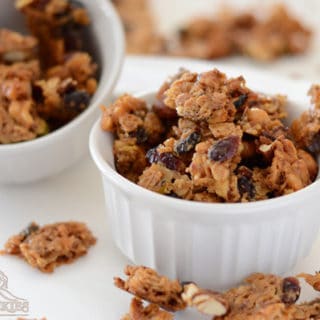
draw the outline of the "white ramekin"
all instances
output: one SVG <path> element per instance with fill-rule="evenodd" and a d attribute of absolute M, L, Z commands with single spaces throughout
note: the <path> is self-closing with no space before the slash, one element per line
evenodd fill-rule
<path fill-rule="evenodd" d="M 94 38 L 89 40 L 95 43 L 95 54 L 98 59 L 100 76 L 98 89 L 93 98 L 89 107 L 75 119 L 63 127 L 43 137 L 30 141 L 14 144 L 0 145 L 0 183 L 5 184 L 24 183 L 55 175 L 73 164 L 83 156 L 88 150 L 88 138 L 90 130 L 99 113 L 99 106 L 107 101 L 110 96 L 118 78 L 122 65 L 124 53 L 124 37 L 121 23 L 113 7 L 109 1 L 101 0 L 81 0 L 88 9 L 92 18 L 91 32 Z M 0 15 L 1 27 L 7 27 L 20 31 L 23 27 L 23 17 L 14 9 L 12 0 L 0 0 Z"/>
<path fill-rule="evenodd" d="M 106 205 L 110 220 L 110 227 L 115 243 L 126 256 L 135 263 L 149 266 L 168 276 L 185 281 L 194 281 L 204 287 L 214 289 L 224 289 L 236 284 L 251 272 L 263 272 L 281 274 L 291 269 L 299 259 L 307 255 L 318 232 L 320 221 L 320 203 L 317 199 L 320 193 L 320 180 L 299 191 L 279 198 L 249 203 L 227 204 L 217 204 L 194 202 L 167 197 L 142 188 L 124 178 L 115 171 L 113 155 L 113 135 L 100 129 L 100 121 L 97 121 L 90 134 L 90 152 L 102 175 Z M 155 93 L 137 96 L 152 102 Z M 291 106 L 297 114 L 308 106 L 296 105 Z"/>

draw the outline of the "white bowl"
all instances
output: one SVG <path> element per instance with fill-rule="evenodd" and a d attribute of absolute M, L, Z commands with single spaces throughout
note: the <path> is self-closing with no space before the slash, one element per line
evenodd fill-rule
<path fill-rule="evenodd" d="M 204 287 L 214 289 L 224 289 L 234 285 L 253 272 L 263 272 L 281 274 L 292 269 L 299 259 L 307 255 L 317 235 L 320 223 L 320 203 L 318 199 L 320 192 L 320 181 L 318 180 L 307 187 L 292 194 L 273 199 L 249 203 L 223 204 L 202 203 L 177 199 L 161 195 L 145 189 L 129 181 L 116 172 L 114 165 L 113 150 L 113 134 L 101 131 L 99 119 L 92 129 L 90 136 L 90 152 L 102 175 L 106 205 L 110 220 L 110 227 L 115 243 L 126 256 L 135 263 L 152 267 L 172 278 L 177 278 L 183 281 L 194 281 Z M 294 117 L 308 107 L 308 100 L 304 91 L 298 93 L 299 86 L 291 81 L 276 80 L 268 76 L 263 82 L 257 82 L 254 89 L 258 90 L 261 85 L 272 88 L 275 93 L 281 83 L 281 92 L 292 92 L 296 102 L 289 105 Z M 136 95 L 152 104 L 154 93 Z M 263 78 L 259 73 L 255 79 Z"/>
<path fill-rule="evenodd" d="M 81 0 L 89 11 L 92 20 L 90 41 L 93 45 L 93 54 L 98 61 L 100 74 L 99 81 L 99 86 L 88 108 L 75 119 L 63 127 L 43 137 L 30 141 L 5 145 L 0 145 L 0 184 L 22 183 L 33 181 L 54 175 L 69 167 L 82 157 L 88 150 L 88 138 L 90 129 L 99 114 L 99 106 L 107 101 L 110 96 L 118 78 L 122 65 L 124 53 L 124 37 L 121 23 L 113 7 L 109 1 L 101 0 Z M 24 31 L 23 24 L 23 18 L 13 7 L 14 0 L 0 0 L 0 15 L 1 27 L 11 28 L 18 31 Z"/>

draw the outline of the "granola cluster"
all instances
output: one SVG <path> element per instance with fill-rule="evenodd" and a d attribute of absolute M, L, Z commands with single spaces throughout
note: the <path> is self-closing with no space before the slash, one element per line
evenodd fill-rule
<path fill-rule="evenodd" d="M 284 278 L 270 274 L 255 273 L 246 278 L 241 285 L 223 292 L 219 292 L 201 288 L 192 282 L 179 284 L 178 280 L 174 281 L 160 275 L 150 268 L 127 266 L 125 272 L 128 276 L 127 281 L 115 277 L 115 285 L 121 289 L 129 292 L 135 296 L 132 301 L 129 313 L 122 318 L 122 320 L 165 320 L 173 319 L 172 312 L 178 311 L 188 307 L 194 308 L 201 313 L 212 317 L 218 320 L 295 320 L 299 319 L 304 320 L 318 319 L 320 315 L 320 299 L 315 299 L 309 302 L 297 303 L 301 290 L 298 278 L 303 278 L 318 292 L 320 280 L 319 273 L 313 274 L 301 274 L 294 277 L 288 277 Z M 176 309 L 170 308 L 163 301 L 171 301 L 182 300 L 181 307 Z M 141 299 L 150 302 L 145 308 Z M 173 292 L 172 288 L 179 288 L 178 291 Z M 129 273 L 128 270 L 135 270 Z"/>
<path fill-rule="evenodd" d="M 214 17 L 200 17 L 192 19 L 178 30 L 175 36 L 165 37 L 160 34 L 155 25 L 155 20 L 150 9 L 148 0 L 113 0 L 123 22 L 126 35 L 128 53 L 161 54 L 183 56 L 206 59 L 219 58 L 234 55 L 243 55 L 259 61 L 269 61 L 284 55 L 294 55 L 304 53 L 309 47 L 312 34 L 311 30 L 303 24 L 289 12 L 285 6 L 281 5 L 274 6 L 263 14 L 257 15 L 250 11 L 238 13 L 229 8 L 223 10 Z"/>
<path fill-rule="evenodd" d="M 116 8 L 123 23 L 126 37 L 126 45 L 128 53 L 137 54 L 141 53 L 146 54 L 161 54 L 166 52 L 166 43 L 164 37 L 159 34 L 156 29 L 155 22 L 150 11 L 148 0 L 112 0 L 112 2 Z"/>
<path fill-rule="evenodd" d="M 56 267 L 65 264 L 71 263 L 78 258 L 86 254 L 89 248 L 97 241 L 90 231 L 84 223 L 74 222 L 65 222 L 46 225 L 41 227 L 35 223 L 31 223 L 27 228 L 22 231 L 17 235 L 12 236 L 6 243 L 3 253 L 22 257 L 27 263 L 43 272 L 48 273 L 53 272 Z"/>
<path fill-rule="evenodd" d="M 79 2 L 64 0 L 50 0 L 46 1 L 34 0 L 16 0 L 16 7 L 24 14 L 32 35 L 25 36 L 13 31 L 5 29 L 0 29 L 0 144 L 5 144 L 31 140 L 48 133 L 64 125 L 73 119 L 89 105 L 90 99 L 97 87 L 96 73 L 97 67 L 92 58 L 85 50 L 83 33 L 90 21 L 86 10 Z"/>
<path fill-rule="evenodd" d="M 114 148 L 115 165 L 118 172 L 127 178 L 145 188 L 164 195 L 183 199 L 208 202 L 246 202 L 267 199 L 291 193 L 305 187 L 314 181 L 318 173 L 318 167 L 315 157 L 320 150 L 320 117 L 315 116 L 319 110 L 319 88 L 315 84 L 310 91 L 315 108 L 306 112 L 288 128 L 283 121 L 286 117 L 286 97 L 279 95 L 270 97 L 253 91 L 247 87 L 243 77 L 229 78 L 217 69 L 199 74 L 183 70 L 163 84 L 156 96 L 156 100 L 150 112 L 145 101 L 128 95 L 122 96 L 108 108 L 103 108 L 101 124 L 103 130 L 113 132 L 115 137 Z"/>
<path fill-rule="evenodd" d="M 290 14 L 283 5 L 279 5 L 272 8 L 271 12 L 260 19 L 250 12 L 246 12 L 239 14 L 229 11 L 225 11 L 216 17 L 216 19 L 202 18 L 198 18 L 193 20 L 179 31 L 179 43 L 176 54 L 207 59 L 218 58 L 236 54 L 244 55 L 260 61 L 269 61 L 284 55 L 293 55 L 300 54 L 306 51 L 309 46 L 311 35 L 311 31 Z"/>

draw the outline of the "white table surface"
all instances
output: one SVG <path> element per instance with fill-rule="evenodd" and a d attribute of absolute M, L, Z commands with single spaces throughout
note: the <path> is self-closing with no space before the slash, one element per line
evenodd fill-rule
<path fill-rule="evenodd" d="M 49 320 L 76 320 L 101 319 L 116 320 L 128 310 L 130 296 L 113 287 L 113 276 L 122 274 L 122 270 L 128 262 L 113 244 L 110 235 L 110 228 L 104 206 L 104 201 L 99 174 L 88 154 L 74 167 L 53 178 L 32 184 L 21 186 L 0 187 L 0 246 L 4 243 L 8 237 L 23 228 L 31 221 L 35 221 L 41 224 L 60 221 L 75 220 L 86 222 L 99 240 L 86 257 L 82 258 L 72 265 L 59 267 L 52 275 L 43 274 L 27 265 L 21 260 L 15 257 L 0 256 L 0 270 L 9 277 L 9 288 L 12 293 L 29 301 L 30 305 L 30 318 L 44 316 Z M 125 91 L 130 92 L 144 90 L 148 85 L 148 88 L 158 87 L 168 74 L 173 72 L 183 63 L 176 61 L 158 60 L 132 57 L 126 61 L 122 75 L 116 90 L 117 93 Z M 320 270 L 320 237 L 309 256 L 299 263 L 291 273 Z M 201 319 L 189 313 L 180 313 L 175 319 Z M 311 290 L 305 289 L 304 298 L 311 298 Z M 203 69 L 204 64 L 200 62 L 196 64 L 186 61 L 182 64 L 200 65 Z M 13 319 L 13 317 L 0 317 L 2 319 Z"/>

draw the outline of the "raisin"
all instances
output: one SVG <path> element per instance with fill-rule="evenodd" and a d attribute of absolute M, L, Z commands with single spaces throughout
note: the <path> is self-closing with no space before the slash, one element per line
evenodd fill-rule
<path fill-rule="evenodd" d="M 163 101 L 161 100 L 157 100 L 153 106 L 153 111 L 157 114 L 160 119 L 171 120 L 173 120 L 177 118 L 177 114 L 176 110 L 165 105 Z"/>
<path fill-rule="evenodd" d="M 168 194 L 166 195 L 173 198 L 181 199 L 175 192 L 172 191 Z"/>
<path fill-rule="evenodd" d="M 291 304 L 295 303 L 298 299 L 299 298 L 301 289 L 300 286 L 298 279 L 293 277 L 288 277 L 284 279 L 283 278 L 282 289 L 282 295 L 281 299 L 283 303 L 287 304 Z"/>
<path fill-rule="evenodd" d="M 32 90 L 32 94 L 33 98 L 35 101 L 36 102 L 40 104 L 44 103 L 44 98 L 43 91 L 41 87 L 36 85 L 33 85 Z"/>
<path fill-rule="evenodd" d="M 209 159 L 214 160 L 212 161 L 222 162 L 228 160 L 232 158 L 236 155 L 240 142 L 240 138 L 237 136 L 231 136 L 219 141 L 215 144 L 209 149 L 208 154 Z"/>
<path fill-rule="evenodd" d="M 242 107 L 246 101 L 248 97 L 247 94 L 243 94 L 239 96 L 238 99 L 233 102 L 233 103 L 235 107 L 236 108 L 238 109 Z"/>
<path fill-rule="evenodd" d="M 180 159 L 173 155 L 173 153 L 168 152 L 164 152 L 159 155 L 159 161 L 169 169 L 171 170 L 180 171 L 184 168 L 184 164 L 183 163 Z"/>
<path fill-rule="evenodd" d="M 318 132 L 318 133 L 314 135 L 309 146 L 307 148 L 311 153 L 316 154 L 320 152 L 320 132 Z"/>
<path fill-rule="evenodd" d="M 20 232 L 20 235 L 23 236 L 24 241 L 27 237 L 28 237 L 33 233 L 37 231 L 38 229 L 39 231 L 39 226 L 35 223 L 31 223 L 26 227 L 28 228 L 26 228 Z"/>
<path fill-rule="evenodd" d="M 253 199 L 255 195 L 255 187 L 252 181 L 252 180 L 245 176 L 242 176 L 238 178 L 238 188 L 241 195 L 247 194 L 250 199 Z"/>
<path fill-rule="evenodd" d="M 159 160 L 159 152 L 158 154 L 157 149 L 156 147 L 154 148 L 149 149 L 147 153 L 146 154 L 146 158 L 150 164 L 155 163 L 157 163 Z"/>
<path fill-rule="evenodd" d="M 65 107 L 72 109 L 74 109 L 77 111 L 81 111 L 85 109 L 89 104 L 90 100 L 90 96 L 89 95 L 86 91 L 80 90 L 79 91 L 75 91 L 67 93 L 64 96 L 64 103 Z"/>
<path fill-rule="evenodd" d="M 175 147 L 175 151 L 179 154 L 187 153 L 188 152 L 194 149 L 197 144 L 201 141 L 201 136 L 198 132 L 194 132 L 189 135 L 189 136 L 178 143 Z"/>
<path fill-rule="evenodd" d="M 137 142 L 137 144 L 141 144 L 145 143 L 148 139 L 148 135 L 143 127 L 138 127 L 137 130 L 130 133 L 130 137 L 136 138 Z"/>

